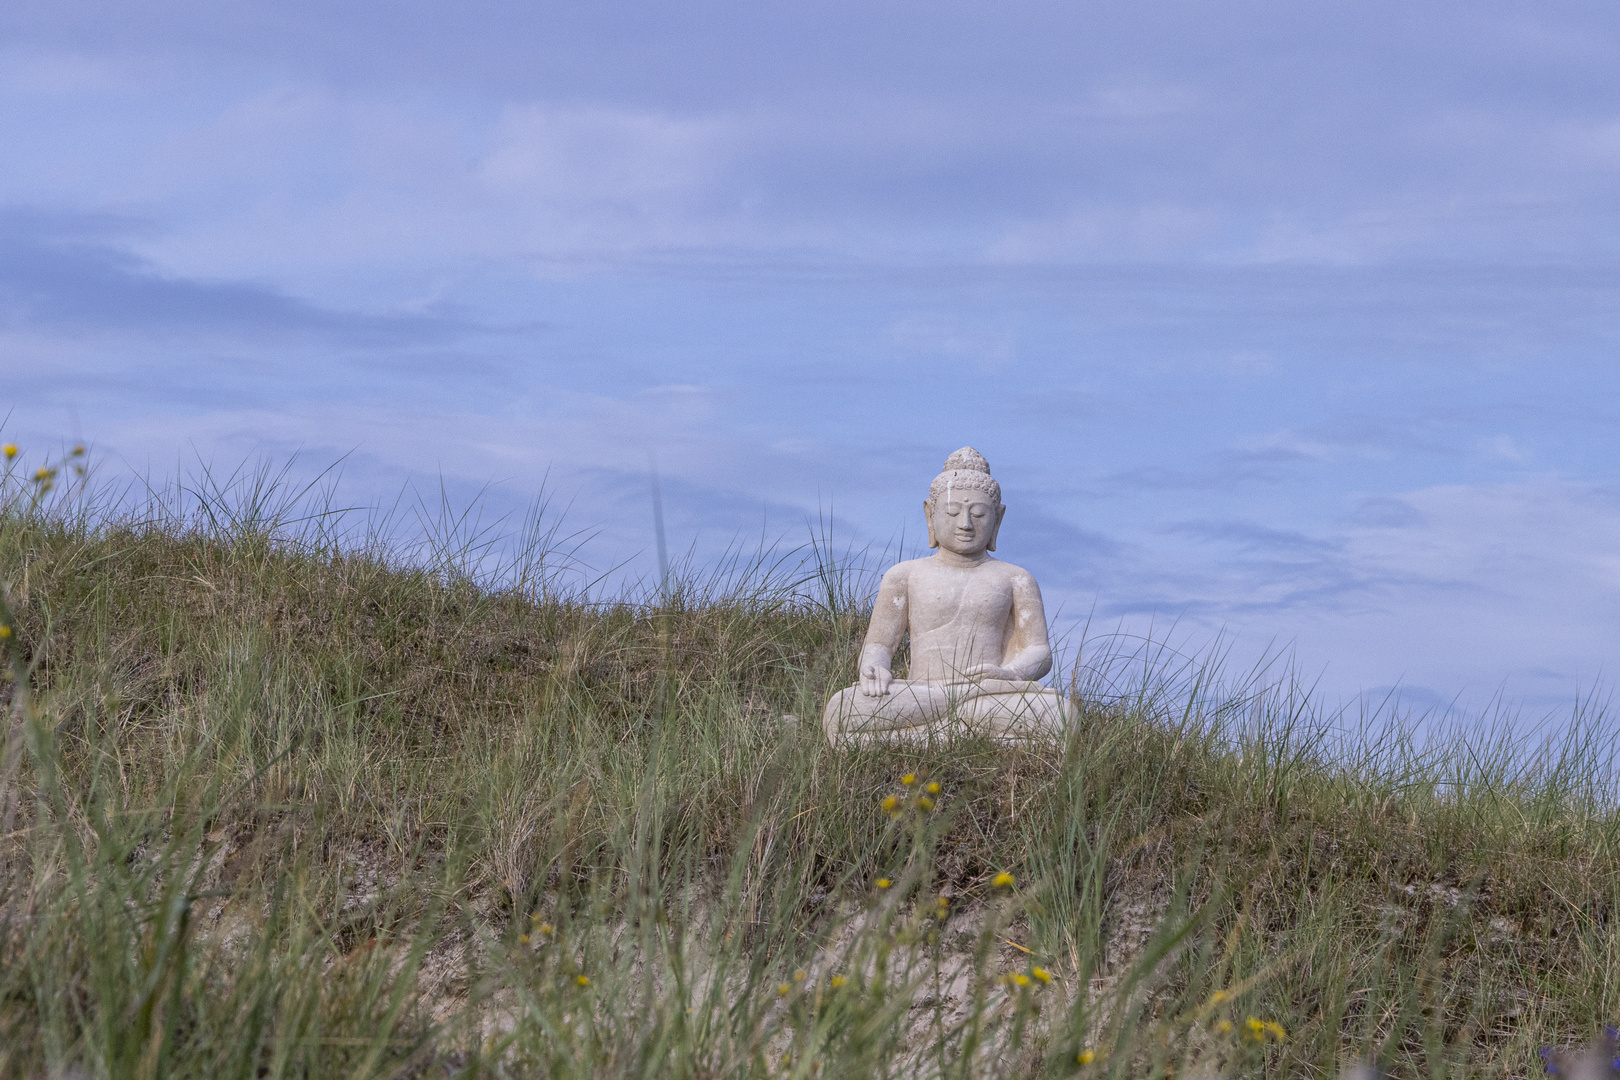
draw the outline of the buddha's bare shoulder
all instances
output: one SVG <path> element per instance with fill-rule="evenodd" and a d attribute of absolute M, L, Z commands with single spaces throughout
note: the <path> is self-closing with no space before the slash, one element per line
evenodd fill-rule
<path fill-rule="evenodd" d="M 1001 579 L 1014 583 L 1023 583 L 1034 586 L 1034 578 L 1032 574 L 1020 566 L 991 558 L 986 564 L 996 566 L 996 573 Z"/>
<path fill-rule="evenodd" d="M 902 585 L 910 579 L 920 565 L 927 563 L 930 559 L 926 558 L 907 560 L 897 563 L 888 569 L 883 575 L 882 582 L 886 585 Z"/>

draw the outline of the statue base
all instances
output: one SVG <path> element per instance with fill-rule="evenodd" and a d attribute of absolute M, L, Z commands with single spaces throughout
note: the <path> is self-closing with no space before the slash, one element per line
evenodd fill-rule
<path fill-rule="evenodd" d="M 1005 680 L 953 683 L 893 681 L 886 695 L 868 697 L 857 684 L 841 691 L 830 700 L 823 714 L 823 727 L 833 746 L 845 747 L 881 742 L 915 742 L 970 737 L 1013 743 L 1061 738 L 1074 711 L 1059 692 L 1033 682 Z"/>

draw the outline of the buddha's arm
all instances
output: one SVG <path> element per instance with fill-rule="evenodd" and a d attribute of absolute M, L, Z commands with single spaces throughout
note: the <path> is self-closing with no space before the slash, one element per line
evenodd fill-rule
<path fill-rule="evenodd" d="M 862 693 L 868 696 L 880 696 L 888 693 L 892 677 L 891 665 L 893 652 L 899 645 L 908 625 L 907 573 L 898 565 L 887 572 L 881 582 L 859 660 L 860 685 Z"/>
<path fill-rule="evenodd" d="M 1051 670 L 1052 656 L 1042 600 L 1038 586 L 1030 574 L 1019 572 L 1012 579 L 1013 603 L 1008 622 L 1008 637 L 1004 643 L 1002 664 L 979 664 L 967 672 L 969 677 L 1032 681 L 1040 679 Z"/>

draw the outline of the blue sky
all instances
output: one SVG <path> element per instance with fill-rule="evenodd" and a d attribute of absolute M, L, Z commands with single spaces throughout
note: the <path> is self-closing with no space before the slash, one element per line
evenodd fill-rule
<path fill-rule="evenodd" d="M 106 472 L 170 469 L 182 457 L 344 459 L 349 496 L 387 502 L 410 480 L 520 504 L 545 483 L 596 536 L 592 561 L 652 570 L 647 455 L 659 457 L 673 546 L 711 556 L 738 535 L 803 537 L 806 520 L 830 505 L 846 538 L 879 546 L 919 530 L 919 502 L 945 454 L 970 443 L 989 457 L 1011 505 L 1000 554 L 1034 569 L 1060 618 L 1134 631 L 1172 626 L 1191 649 L 1226 634 L 1240 658 L 1280 644 L 1336 699 L 1401 684 L 1412 700 L 1482 706 L 1494 693 L 1551 712 L 1613 675 L 1620 606 L 1620 10 L 1611 3 L 793 3 L 56 3 L 0 8 L 0 402 L 7 437 L 34 447 L 85 437 Z"/>

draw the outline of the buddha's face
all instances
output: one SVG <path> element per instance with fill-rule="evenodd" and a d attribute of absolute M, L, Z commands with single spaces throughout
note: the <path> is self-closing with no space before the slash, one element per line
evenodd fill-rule
<path fill-rule="evenodd" d="M 925 501 L 924 506 L 928 527 L 930 547 L 938 547 L 958 555 L 974 557 L 995 549 L 996 537 L 1006 506 L 991 500 L 990 496 L 980 491 L 969 489 Z"/>

